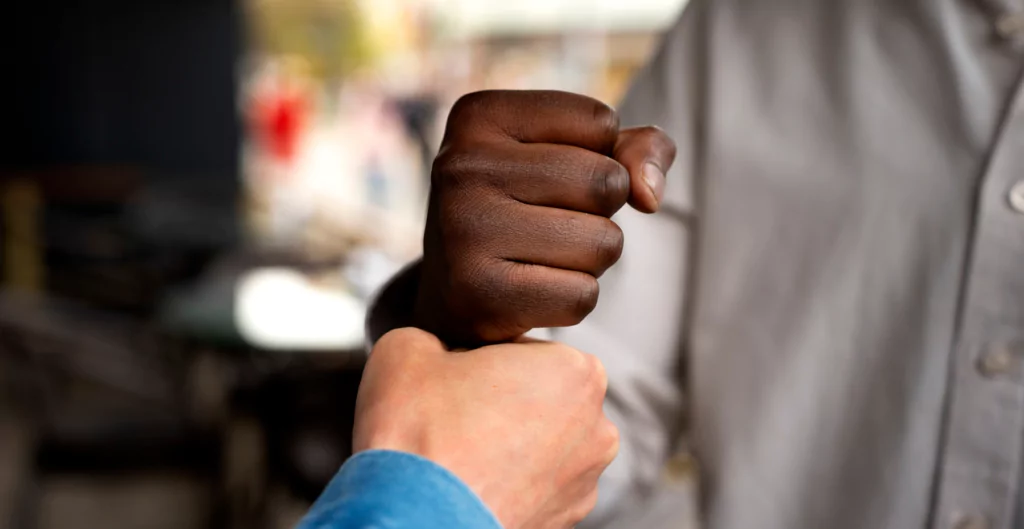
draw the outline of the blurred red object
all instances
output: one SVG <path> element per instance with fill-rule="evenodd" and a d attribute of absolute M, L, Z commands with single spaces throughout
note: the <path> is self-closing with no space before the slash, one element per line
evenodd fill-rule
<path fill-rule="evenodd" d="M 288 165 L 294 162 L 298 149 L 299 142 L 307 120 L 308 105 L 304 94 L 295 90 L 282 90 L 262 95 L 256 99 L 256 126 L 265 151 L 271 155 L 275 161 Z"/>

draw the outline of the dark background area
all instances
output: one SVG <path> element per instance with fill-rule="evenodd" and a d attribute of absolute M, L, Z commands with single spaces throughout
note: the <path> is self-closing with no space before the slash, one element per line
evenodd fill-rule
<path fill-rule="evenodd" d="M 8 105 L 4 159 L 6 173 L 45 180 L 54 193 L 75 188 L 80 195 L 105 195 L 99 190 L 109 190 L 107 198 L 124 199 L 129 189 L 154 203 L 152 210 L 141 212 L 143 226 L 151 238 L 169 238 L 183 244 L 226 245 L 236 242 L 236 208 L 239 186 L 239 149 L 241 134 L 237 110 L 236 66 L 242 45 L 240 8 L 232 0 L 194 0 L 139 2 L 120 0 L 18 2 L 5 23 L 4 99 Z M 90 170 L 87 184 L 79 175 Z M 191 208 L 175 208 L 185 200 Z M 120 190 L 121 197 L 108 196 Z"/>
<path fill-rule="evenodd" d="M 20 2 L 8 13 L 5 52 L 9 59 L 5 84 L 17 134 L 11 135 L 6 162 L 14 169 L 28 169 L 55 164 L 129 164 L 146 168 L 154 179 L 173 179 L 186 185 L 219 182 L 220 198 L 230 205 L 237 188 L 239 129 L 236 108 L 236 63 L 242 43 L 240 11 L 232 0 L 192 0 L 135 2 L 123 0 Z"/>
<path fill-rule="evenodd" d="M 121 0 L 21 2 L 5 8 L 0 36 L 0 194 L 3 198 L 0 234 L 0 526 L 15 529 L 75 527 L 272 527 L 289 525 L 347 455 L 353 397 L 360 371 L 342 356 L 265 353 L 239 340 L 232 332 L 168 325 L 165 316 L 185 292 L 213 276 L 229 278 L 248 267 L 285 256 L 262 256 L 245 248 L 239 221 L 241 129 L 236 75 L 244 40 L 242 7 L 230 0 L 125 1 Z M 224 296 L 192 303 L 205 311 L 228 311 L 216 317 L 231 322 L 231 287 L 211 290 Z"/>

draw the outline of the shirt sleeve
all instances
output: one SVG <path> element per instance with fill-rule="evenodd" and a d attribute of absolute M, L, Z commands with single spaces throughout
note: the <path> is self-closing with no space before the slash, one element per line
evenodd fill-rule
<path fill-rule="evenodd" d="M 622 126 L 658 125 L 677 143 L 677 159 L 667 175 L 665 195 L 658 214 L 646 215 L 626 207 L 613 218 L 624 231 L 625 248 L 619 262 L 600 279 L 600 300 L 594 312 L 578 326 L 553 330 L 552 338 L 599 357 L 606 366 L 609 380 L 605 412 L 621 431 L 620 454 L 601 478 L 598 505 L 584 526 L 603 526 L 621 510 L 643 504 L 661 478 L 665 462 L 684 443 L 686 358 L 692 275 L 699 243 L 697 199 L 701 168 L 703 75 L 706 46 L 704 39 L 703 0 L 693 0 L 664 37 L 654 58 L 636 77 L 619 109 Z"/>
<path fill-rule="evenodd" d="M 416 455 L 401 452 L 381 450 L 359 452 L 345 463 L 298 526 L 299 529 L 501 529 L 501 525 L 481 499 L 456 476 L 439 465 Z"/>

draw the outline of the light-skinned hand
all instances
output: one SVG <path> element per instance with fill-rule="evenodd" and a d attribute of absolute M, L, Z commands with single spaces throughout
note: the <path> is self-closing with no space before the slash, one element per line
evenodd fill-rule
<path fill-rule="evenodd" d="M 523 341 L 451 353 L 434 335 L 410 328 L 391 331 L 378 341 L 367 363 L 358 395 L 354 439 L 354 450 L 387 449 L 416 454 L 436 462 L 459 477 L 478 494 L 507 529 L 566 529 L 580 521 L 595 506 L 598 478 L 618 451 L 618 431 L 601 410 L 606 388 L 605 369 L 595 357 L 556 343 Z"/>

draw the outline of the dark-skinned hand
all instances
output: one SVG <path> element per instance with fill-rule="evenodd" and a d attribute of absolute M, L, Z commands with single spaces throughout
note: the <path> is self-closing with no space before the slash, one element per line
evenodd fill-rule
<path fill-rule="evenodd" d="M 570 326 L 579 323 L 595 308 L 599 295 L 598 278 L 620 258 L 624 242 L 622 230 L 609 218 L 627 203 L 641 212 L 656 212 L 663 194 L 666 174 L 675 157 L 675 143 L 656 126 L 620 130 L 617 113 L 605 104 L 586 96 L 554 91 L 486 91 L 463 96 L 451 110 L 441 148 L 434 163 L 422 262 L 414 314 L 414 324 L 438 335 L 452 346 L 469 346 L 511 340 L 534 328 Z"/>

